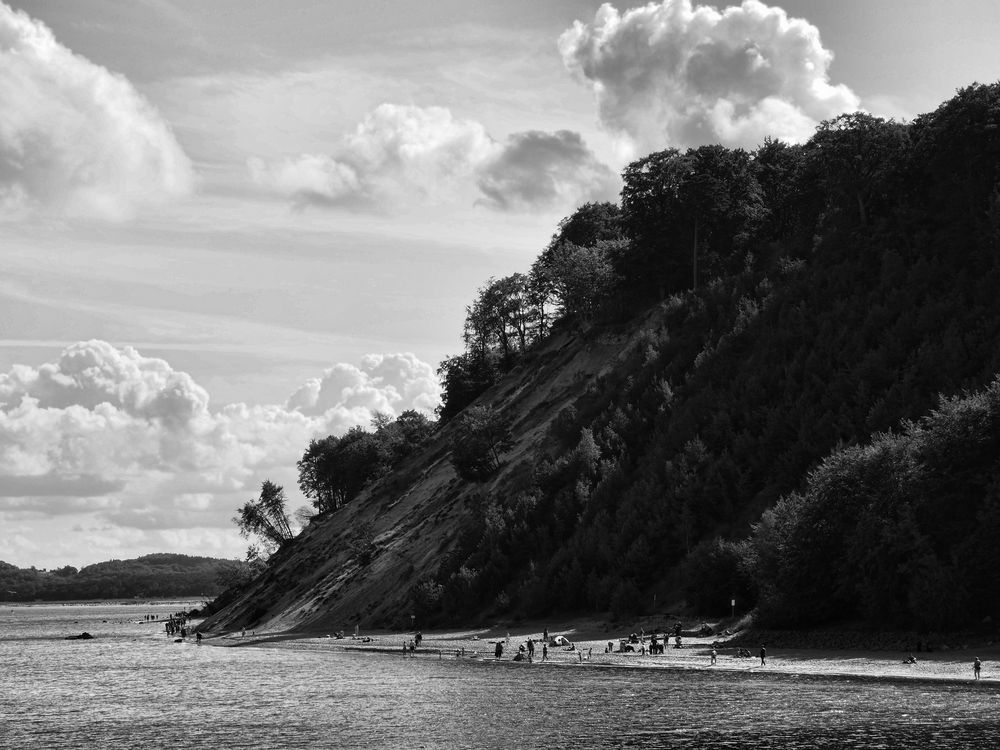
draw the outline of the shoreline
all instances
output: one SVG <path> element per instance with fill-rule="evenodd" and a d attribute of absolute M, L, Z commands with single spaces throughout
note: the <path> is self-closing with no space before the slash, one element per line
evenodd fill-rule
<path fill-rule="evenodd" d="M 778 643 L 767 644 L 766 664 L 762 667 L 755 648 L 749 658 L 734 657 L 735 648 L 718 637 L 682 637 L 683 648 L 676 649 L 669 643 L 662 654 L 619 653 L 619 636 L 594 637 L 594 633 L 574 633 L 572 628 L 549 631 L 550 638 L 561 635 L 572 641 L 574 648 L 549 646 L 547 661 L 541 661 L 541 631 L 519 629 L 508 634 L 494 628 L 453 631 L 428 631 L 416 651 L 406 657 L 472 661 L 497 664 L 506 663 L 524 668 L 555 667 L 649 669 L 679 672 L 719 672 L 728 675 L 775 676 L 782 678 L 850 679 L 878 683 L 924 683 L 958 685 L 975 688 L 1000 687 L 1000 647 L 990 646 L 985 649 L 922 653 L 916 664 L 903 664 L 903 652 L 803 648 L 782 649 Z M 414 639 L 414 632 L 375 631 L 355 637 L 335 638 L 328 634 L 315 632 L 249 632 L 242 639 L 239 631 L 207 635 L 203 644 L 221 647 L 259 647 L 323 652 L 334 650 L 402 657 L 404 645 Z M 513 657 L 528 637 L 537 641 L 534 661 L 514 662 Z M 983 661 L 982 679 L 975 681 L 971 662 L 977 656 Z M 709 663 L 712 644 L 717 638 L 720 643 L 716 665 Z M 503 657 L 495 660 L 494 651 L 497 641 L 504 643 Z M 612 654 L 605 651 L 610 640 L 616 649 Z"/>

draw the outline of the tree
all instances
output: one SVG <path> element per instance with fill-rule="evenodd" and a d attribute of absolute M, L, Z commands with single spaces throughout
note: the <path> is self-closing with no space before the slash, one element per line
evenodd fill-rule
<path fill-rule="evenodd" d="M 466 308 L 464 337 L 468 352 L 486 358 L 492 350 L 497 350 L 504 365 L 508 366 L 515 354 L 524 352 L 534 332 L 537 316 L 529 289 L 528 277 L 519 273 L 499 279 L 491 278 L 486 285 L 480 289 L 476 301 Z"/>
<path fill-rule="evenodd" d="M 532 266 L 532 282 L 534 289 L 542 290 L 540 305 L 550 304 L 556 307 L 560 317 L 578 317 L 589 321 L 617 283 L 618 277 L 614 269 L 614 258 L 624 245 L 624 241 L 601 240 L 590 246 L 580 246 L 568 240 L 548 247 Z"/>
<path fill-rule="evenodd" d="M 312 440 L 298 465 L 300 489 L 321 514 L 337 509 L 354 498 L 372 478 L 386 471 L 391 462 L 389 447 L 375 435 L 356 425 L 341 437 L 329 436 L 320 440 Z"/>
<path fill-rule="evenodd" d="M 796 221 L 797 179 L 803 163 L 803 147 L 799 145 L 792 145 L 767 137 L 752 155 L 752 169 L 761 191 L 761 195 L 767 210 L 765 229 L 772 238 L 782 237 L 789 233 Z"/>
<path fill-rule="evenodd" d="M 375 432 L 370 432 L 359 426 L 352 427 L 345 435 L 312 440 L 298 463 L 300 489 L 320 514 L 333 511 L 354 499 L 369 482 L 385 473 L 427 439 L 435 429 L 435 423 L 416 410 L 406 410 L 394 419 L 387 415 L 376 412 L 372 422 Z"/>
<path fill-rule="evenodd" d="M 861 112 L 845 114 L 822 123 L 805 147 L 807 158 L 819 175 L 820 188 L 834 201 L 854 203 L 859 223 L 863 227 L 868 225 L 873 204 L 888 197 L 896 185 L 893 178 L 904 162 L 902 154 L 909 146 L 908 126 Z"/>
<path fill-rule="evenodd" d="M 331 435 L 325 438 L 311 440 L 303 456 L 297 463 L 299 488 L 320 514 L 336 510 L 342 503 L 344 498 L 334 483 L 330 481 L 330 476 L 333 471 L 333 456 L 339 443 L 339 438 Z"/>
<path fill-rule="evenodd" d="M 914 162 L 921 172 L 912 187 L 920 192 L 925 208 L 919 216 L 938 225 L 951 222 L 968 234 L 986 232 L 992 243 L 998 242 L 997 226 L 998 186 L 1000 182 L 1000 82 L 989 84 L 973 84 L 959 90 L 953 98 L 943 103 L 933 112 L 918 117 L 913 124 Z"/>
<path fill-rule="evenodd" d="M 758 225 L 766 213 L 760 188 L 752 169 L 749 155 L 741 149 L 730 150 L 718 145 L 711 145 L 689 150 L 687 155 L 692 161 L 692 170 L 681 186 L 680 199 L 691 234 L 692 262 L 692 288 L 697 288 L 699 279 L 699 257 L 704 254 L 703 271 L 716 275 L 723 271 L 718 264 L 739 248 L 742 239 Z"/>
<path fill-rule="evenodd" d="M 682 154 L 674 148 L 652 154 L 629 165 L 625 171 L 622 204 L 625 225 L 635 243 L 635 251 L 624 258 L 627 268 L 621 270 L 627 277 L 639 283 L 649 274 L 660 287 L 660 295 L 683 288 L 685 277 L 696 288 L 701 276 L 720 273 L 722 264 L 767 215 L 760 189 L 753 172 L 749 155 L 741 149 L 732 150 L 716 145 L 690 149 Z"/>
<path fill-rule="evenodd" d="M 609 202 L 597 203 L 589 202 L 576 209 L 574 213 L 560 221 L 558 232 L 553 236 L 550 246 L 570 242 L 578 246 L 589 247 L 603 241 L 611 241 L 624 239 L 621 209 L 616 205 Z"/>
<path fill-rule="evenodd" d="M 272 553 L 292 539 L 292 534 L 285 506 L 286 500 L 283 488 L 266 479 L 262 484 L 259 497 L 249 501 L 237 510 L 240 515 L 233 519 L 243 537 L 249 539 L 257 539 L 261 545 L 268 553 Z"/>
<path fill-rule="evenodd" d="M 451 442 L 451 461 L 459 475 L 470 481 L 481 481 L 486 479 L 497 471 L 501 465 L 502 455 L 509 450 L 513 443 L 509 427 L 500 414 L 488 406 L 479 405 L 466 410 L 460 417 Z"/>
<path fill-rule="evenodd" d="M 475 352 L 469 352 L 447 358 L 440 363 L 437 373 L 442 385 L 442 402 L 437 411 L 439 421 L 443 424 L 451 420 L 496 382 L 500 373 L 493 357 L 487 353 Z"/>
<path fill-rule="evenodd" d="M 393 420 L 379 427 L 376 432 L 376 436 L 383 445 L 393 464 L 405 457 L 422 444 L 431 436 L 436 428 L 435 423 L 423 414 L 415 410 L 406 410 Z"/>
<path fill-rule="evenodd" d="M 672 289 L 680 288 L 678 281 L 686 265 L 674 248 L 676 243 L 675 230 L 680 221 L 679 208 L 680 187 L 692 168 L 691 159 L 672 148 L 651 154 L 628 165 L 623 174 L 624 184 L 621 195 L 621 206 L 624 226 L 633 243 L 634 252 L 624 259 L 624 265 L 620 270 L 634 288 L 659 288 L 662 297 L 665 285 Z"/>
<path fill-rule="evenodd" d="M 535 309 L 538 335 L 545 335 L 549 325 L 548 306 L 558 307 L 557 316 L 576 314 L 582 308 L 590 308 L 595 300 L 608 294 L 617 279 L 614 267 L 617 258 L 627 244 L 624 233 L 621 210 L 613 203 L 586 203 L 560 222 L 559 229 L 532 265 L 529 277 L 529 296 Z"/>

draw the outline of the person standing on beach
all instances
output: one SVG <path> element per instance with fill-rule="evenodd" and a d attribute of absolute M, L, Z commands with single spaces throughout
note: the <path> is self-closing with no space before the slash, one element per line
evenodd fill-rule
<path fill-rule="evenodd" d="M 974 680 L 979 680 L 981 671 L 981 662 L 977 655 L 974 659 L 973 665 L 974 675 Z"/>
<path fill-rule="evenodd" d="M 543 662 L 547 660 L 548 648 L 547 643 L 543 643 L 542 654 L 542 660 Z"/>
<path fill-rule="evenodd" d="M 759 653 L 761 662 L 761 666 L 764 666 L 766 662 L 766 649 L 763 643 L 761 647 Z"/>
<path fill-rule="evenodd" d="M 497 641 L 495 649 L 495 658 L 499 660 L 502 656 L 503 650 L 503 641 Z"/>
<path fill-rule="evenodd" d="M 714 646 L 711 650 L 711 660 L 710 664 L 712 665 L 716 665 L 717 659 L 717 651 L 715 647 Z"/>

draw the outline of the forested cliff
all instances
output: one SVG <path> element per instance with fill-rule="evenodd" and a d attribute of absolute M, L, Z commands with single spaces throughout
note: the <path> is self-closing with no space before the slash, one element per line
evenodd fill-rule
<path fill-rule="evenodd" d="M 948 629 L 1000 615 L 998 558 L 1000 449 L 1000 193 L 1000 85 L 976 85 L 908 124 L 855 113 L 825 122 L 803 146 L 767 141 L 752 153 L 713 146 L 651 154 L 626 168 L 620 204 L 586 204 L 564 221 L 529 271 L 486 283 L 466 311 L 465 350 L 440 365 L 445 397 L 437 425 L 404 433 L 386 421 L 369 432 L 310 446 L 300 463 L 302 485 L 319 513 L 298 537 L 281 545 L 257 581 L 224 597 L 210 626 L 254 622 L 297 628 L 409 624 L 411 613 L 426 623 L 561 612 L 632 614 L 684 599 L 704 612 L 726 612 L 731 595 L 758 606 L 762 622 L 800 626 L 836 619 L 864 619 L 896 627 Z"/>

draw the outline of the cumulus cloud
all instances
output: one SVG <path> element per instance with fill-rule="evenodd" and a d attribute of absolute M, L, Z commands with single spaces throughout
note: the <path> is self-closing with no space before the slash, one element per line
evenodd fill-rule
<path fill-rule="evenodd" d="M 385 103 L 367 115 L 354 132 L 341 138 L 333 154 L 306 154 L 271 163 L 255 157 L 247 162 L 254 183 L 293 199 L 298 206 L 319 205 L 371 208 L 404 203 L 446 203 L 468 200 L 469 191 L 479 191 L 482 203 L 501 210 L 533 210 L 586 200 L 614 197 L 617 189 L 616 176 L 594 156 L 578 134 L 563 130 L 553 134 L 533 131 L 513 134 L 503 143 L 492 138 L 480 122 L 455 117 L 447 108 L 408 106 Z"/>
<path fill-rule="evenodd" d="M 264 477 L 286 482 L 286 489 L 294 496 L 295 464 L 311 438 L 342 433 L 354 425 L 369 425 L 376 411 L 394 416 L 409 408 L 429 412 L 436 406 L 440 391 L 432 368 L 411 354 L 368 355 L 358 367 L 339 363 L 295 391 L 285 405 L 230 404 L 213 410 L 207 393 L 188 374 L 173 369 L 168 362 L 96 340 L 78 343 L 66 348 L 56 362 L 33 367 L 18 364 L 0 376 L 0 517 L 5 522 L 86 515 L 110 527 L 158 531 L 200 528 L 234 530 L 230 521 L 235 506 L 255 493 Z"/>
<path fill-rule="evenodd" d="M 290 397 L 287 403 L 288 408 L 307 415 L 324 415 L 328 421 L 336 423 L 341 427 L 368 422 L 376 412 L 395 415 L 407 409 L 415 409 L 428 413 L 432 412 L 439 402 L 440 388 L 433 368 L 410 353 L 383 355 L 369 355 L 363 358 L 361 367 L 340 363 L 326 370 L 322 377 L 310 379 Z"/>
<path fill-rule="evenodd" d="M 125 78 L 91 62 L 61 45 L 45 25 L 0 2 L 0 218 L 40 212 L 118 219 L 125 218 L 141 206 L 190 192 L 193 181 L 193 168 L 165 121 Z"/>
<path fill-rule="evenodd" d="M 588 148 L 578 133 L 562 130 L 553 133 L 530 131 L 511 135 L 500 152 L 479 171 L 476 184 L 485 197 L 484 203 L 493 207 L 506 210 L 524 210 L 534 206 L 573 205 L 591 200 L 614 198 L 618 187 L 617 178 L 606 165 L 599 161 Z"/>
<path fill-rule="evenodd" d="M 689 147 L 709 143 L 753 147 L 768 135 L 791 141 L 806 140 L 820 121 L 857 108 L 860 100 L 847 86 L 830 84 L 828 73 L 833 54 L 823 47 L 816 27 L 801 19 L 789 18 L 784 10 L 753 0 L 719 11 L 709 6 L 693 5 L 691 0 L 665 0 L 621 13 L 608 2 L 599 8 L 592 23 L 577 22 L 559 37 L 559 48 L 566 66 L 576 77 L 592 86 L 603 125 L 627 138 L 644 152 L 670 146 Z"/>

